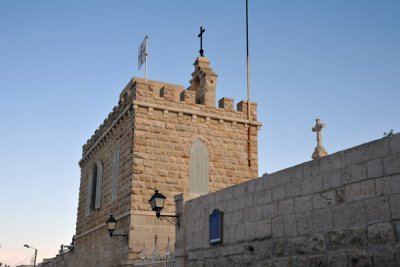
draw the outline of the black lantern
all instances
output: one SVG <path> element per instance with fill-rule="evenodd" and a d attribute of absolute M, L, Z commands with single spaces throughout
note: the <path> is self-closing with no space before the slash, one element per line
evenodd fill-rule
<path fill-rule="evenodd" d="M 179 229 L 180 226 L 179 221 L 179 215 L 161 215 L 160 213 L 161 211 L 164 207 L 166 197 L 160 193 L 159 192 L 158 190 L 155 190 L 155 192 L 149 200 L 148 202 L 150 203 L 152 210 L 156 212 L 156 217 L 159 219 L 165 219 L 172 224 L 177 225 Z"/>
<path fill-rule="evenodd" d="M 113 216 L 114 215 L 110 215 L 110 216 L 106 222 L 107 226 L 107 229 L 109 233 L 110 237 L 118 236 L 125 237 L 126 241 L 128 241 L 128 235 L 120 234 L 113 234 L 113 231 L 114 233 L 116 227 L 117 221 Z"/>
<path fill-rule="evenodd" d="M 113 233 L 116 227 L 117 220 L 112 216 L 114 215 L 110 215 L 109 219 L 106 221 L 107 227 L 108 233 L 109 231 L 110 236 L 113 236 Z"/>
<path fill-rule="evenodd" d="M 156 212 L 157 219 L 158 218 L 160 217 L 160 213 L 164 206 L 166 197 L 160 193 L 159 192 L 158 190 L 155 190 L 155 192 L 152 196 L 148 202 L 150 203 L 152 210 Z"/>

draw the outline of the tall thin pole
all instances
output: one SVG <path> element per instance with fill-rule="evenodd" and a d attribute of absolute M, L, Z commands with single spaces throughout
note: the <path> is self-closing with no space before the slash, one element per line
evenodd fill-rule
<path fill-rule="evenodd" d="M 246 0 L 246 55 L 247 75 L 247 116 L 249 121 L 248 130 L 248 166 L 250 167 L 252 166 L 251 157 L 252 152 L 251 151 L 251 115 L 250 94 L 250 74 L 249 67 L 250 63 L 249 54 L 249 48 L 248 27 L 248 0 Z"/>
<path fill-rule="evenodd" d="M 145 82 L 147 82 L 147 69 L 148 53 L 148 38 L 146 34 L 145 41 Z"/>
<path fill-rule="evenodd" d="M 250 111 L 250 72 L 249 68 L 250 66 L 249 47 L 248 28 L 248 0 L 246 0 L 246 52 L 247 58 L 246 56 L 247 74 L 247 93 L 248 111 L 248 120 L 251 120 Z"/>
<path fill-rule="evenodd" d="M 35 249 L 34 260 L 34 267 L 36 267 L 37 251 L 37 249 Z"/>

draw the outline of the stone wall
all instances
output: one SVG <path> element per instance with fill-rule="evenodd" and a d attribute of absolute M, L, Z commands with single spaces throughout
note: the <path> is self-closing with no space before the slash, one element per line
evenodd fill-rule
<path fill-rule="evenodd" d="M 400 133 L 385 138 L 330 155 L 319 160 L 307 162 L 248 182 L 190 200 L 186 194 L 176 197 L 177 212 L 183 213 L 181 226 L 176 233 L 176 254 L 178 266 L 400 266 Z M 218 245 L 209 245 L 209 216 L 216 208 L 224 212 L 223 225 L 223 243 Z"/>
<path fill-rule="evenodd" d="M 131 212 L 132 216 L 131 235 L 138 238 L 130 240 L 130 245 L 134 253 L 139 254 L 146 239 L 146 247 L 150 247 L 154 241 L 154 235 L 157 234 L 160 248 L 165 248 L 168 236 L 174 244 L 175 230 L 174 226 L 156 219 L 153 212 L 149 208 L 148 201 L 156 188 L 167 197 L 166 204 L 162 214 L 175 214 L 173 195 L 189 192 L 190 160 L 190 150 L 193 143 L 197 140 L 201 140 L 207 148 L 209 159 L 209 182 L 208 191 L 213 192 L 234 184 L 238 184 L 258 176 L 258 131 L 262 124 L 257 121 L 256 103 L 252 103 L 252 122 L 247 121 L 247 104 L 243 101 L 238 104 L 237 111 L 233 107 L 233 99 L 225 98 L 221 99 L 217 108 L 215 98 L 217 77 L 209 65 L 208 58 L 198 58 L 194 64 L 195 70 L 192 76 L 191 86 L 187 89 L 177 85 L 134 78 L 132 89 L 134 118 L 133 173 Z M 248 130 L 251 126 L 251 167 L 248 163 Z M 198 84 L 193 83 L 197 78 Z"/>
<path fill-rule="evenodd" d="M 157 233 L 160 254 L 164 252 L 168 238 L 174 243 L 175 227 L 166 221 L 158 220 L 150 209 L 148 201 L 156 188 L 168 197 L 162 214 L 175 214 L 175 207 L 173 201 L 173 195 L 189 192 L 190 160 L 190 147 L 197 140 L 201 140 L 207 148 L 209 157 L 208 190 L 211 192 L 258 177 L 258 142 L 257 138 L 261 123 L 257 121 L 257 103 L 250 103 L 250 112 L 251 120 L 248 119 L 247 102 L 243 101 L 239 102 L 235 111 L 233 98 L 222 98 L 216 107 L 215 101 L 217 76 L 213 71 L 207 58 L 196 58 L 190 86 L 186 89 L 178 85 L 135 78 L 130 81 L 121 93 L 118 103 L 82 148 L 81 175 L 76 230 L 76 247 L 69 266 L 120 266 L 132 263 L 144 249 L 149 250 Z M 101 208 L 87 210 L 88 204 L 89 177 L 94 173 L 93 167 L 98 161 L 102 162 L 103 169 L 101 193 Z M 113 158 L 116 147 L 119 147 L 120 158 L 117 199 L 112 199 Z M 116 234 L 128 234 L 128 241 L 124 242 L 108 236 L 105 223 L 111 213 L 118 221 Z M 249 136 L 251 140 L 251 148 L 247 149 Z"/>

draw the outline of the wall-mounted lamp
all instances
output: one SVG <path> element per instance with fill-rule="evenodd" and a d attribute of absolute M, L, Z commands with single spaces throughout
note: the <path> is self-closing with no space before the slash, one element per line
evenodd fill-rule
<path fill-rule="evenodd" d="M 128 242 L 128 235 L 124 234 L 113 234 L 113 231 L 114 233 L 116 227 L 117 221 L 113 216 L 114 215 L 110 215 L 109 219 L 106 222 L 107 226 L 110 237 L 117 236 L 124 237 L 127 242 Z"/>
<path fill-rule="evenodd" d="M 24 247 L 34 249 L 35 250 L 34 259 L 34 267 L 36 267 L 36 263 L 37 253 L 37 249 L 26 244 L 24 244 Z"/>
<path fill-rule="evenodd" d="M 159 192 L 158 190 L 155 190 L 155 192 L 149 200 L 148 202 L 150 203 L 152 210 L 156 212 L 156 216 L 158 219 L 163 218 L 167 220 L 170 224 L 177 225 L 179 229 L 180 225 L 179 214 L 177 215 L 161 215 L 160 213 L 161 211 L 164 207 L 166 197 L 160 193 Z"/>

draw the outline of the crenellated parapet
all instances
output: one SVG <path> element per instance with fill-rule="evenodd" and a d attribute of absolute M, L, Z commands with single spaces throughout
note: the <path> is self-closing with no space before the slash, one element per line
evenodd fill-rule
<path fill-rule="evenodd" d="M 247 101 L 240 101 L 235 111 L 234 104 L 234 99 L 225 97 L 221 98 L 218 102 L 218 108 L 216 105 L 216 92 L 217 74 L 213 71 L 207 58 L 203 57 L 198 57 L 194 64 L 195 69 L 190 80 L 190 86 L 185 90 L 182 86 L 165 83 L 137 78 L 133 79 L 133 86 L 135 90 L 134 102 L 138 105 L 142 105 L 147 106 L 151 104 L 158 105 L 160 108 L 165 107 L 172 107 L 178 109 L 185 109 L 213 114 L 227 117 L 247 120 Z M 257 121 L 257 104 L 251 101 L 251 121 Z"/>
<path fill-rule="evenodd" d="M 216 107 L 216 92 L 217 74 L 213 71 L 207 58 L 203 57 L 198 57 L 194 64 L 194 71 L 190 81 L 190 85 L 186 90 L 183 86 L 168 83 L 149 80 L 145 80 L 141 78 L 133 78 L 120 94 L 118 105 L 114 107 L 112 111 L 83 147 L 83 154 L 82 161 L 94 150 L 96 146 L 106 139 L 107 135 L 123 116 L 133 107 L 133 115 L 140 107 L 147 109 L 150 114 L 154 110 L 161 110 L 164 114 L 171 113 L 175 113 L 180 116 L 185 115 L 191 116 L 193 121 L 197 118 L 204 118 L 205 123 L 214 118 L 220 122 L 228 122 L 234 125 L 238 124 L 249 125 L 253 125 L 258 128 L 262 125 L 257 120 L 257 103 L 251 102 L 251 120 L 248 120 L 248 116 L 247 112 L 248 106 L 247 101 L 240 101 L 234 109 L 234 99 L 226 97 L 221 98 Z"/>

